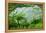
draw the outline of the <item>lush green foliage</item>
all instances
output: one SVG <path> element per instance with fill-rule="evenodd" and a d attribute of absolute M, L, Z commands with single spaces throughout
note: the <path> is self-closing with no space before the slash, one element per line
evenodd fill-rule
<path fill-rule="evenodd" d="M 8 23 L 9 29 L 32 29 L 37 28 L 38 29 L 42 29 L 43 25 L 42 27 L 42 19 L 41 15 L 39 19 L 37 19 L 33 18 L 33 20 L 28 22 L 26 17 L 25 16 L 26 14 L 22 12 L 18 13 L 16 11 L 15 15 L 14 12 L 11 16 L 9 15 L 13 12 L 11 11 L 14 11 L 15 8 L 20 7 L 32 7 L 32 5 L 30 4 L 21 4 L 9 3 L 8 6 Z M 20 11 L 20 10 L 19 9 L 19 11 Z"/>

